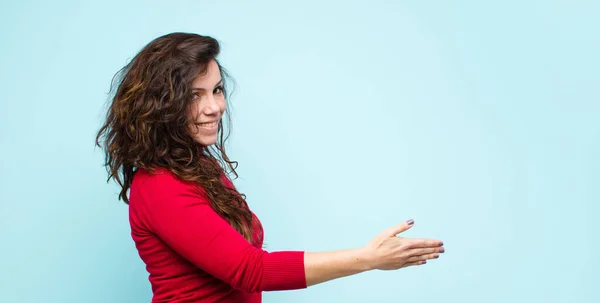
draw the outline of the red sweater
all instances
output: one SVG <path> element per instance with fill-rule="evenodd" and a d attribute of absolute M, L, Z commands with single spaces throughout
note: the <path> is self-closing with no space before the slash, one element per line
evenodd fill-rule
<path fill-rule="evenodd" d="M 261 291 L 288 290 L 306 288 L 304 264 L 304 252 L 298 251 L 267 252 L 261 249 L 263 240 L 261 237 L 254 247 L 212 209 L 208 201 L 197 192 L 197 187 L 192 183 L 183 181 L 167 170 L 160 169 L 151 174 L 145 170 L 140 170 L 135 174 L 130 190 L 129 214 L 132 237 L 141 258 L 146 265 L 153 293 L 152 302 L 261 302 Z M 226 177 L 222 177 L 225 184 L 233 187 L 233 183 Z"/>

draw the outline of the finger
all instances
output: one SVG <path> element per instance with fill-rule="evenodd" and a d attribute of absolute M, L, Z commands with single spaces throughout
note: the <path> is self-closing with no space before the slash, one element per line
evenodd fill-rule
<path fill-rule="evenodd" d="M 411 248 L 424 248 L 439 247 L 443 246 L 443 242 L 441 240 L 427 239 L 422 239 L 404 238 L 405 241 L 406 239 L 409 243 L 406 245 Z"/>
<path fill-rule="evenodd" d="M 428 254 L 424 255 L 414 256 L 407 259 L 407 262 L 413 262 L 424 261 L 432 259 L 436 259 L 439 258 L 439 253 L 431 253 L 433 254 Z"/>
<path fill-rule="evenodd" d="M 405 263 L 403 266 L 404 267 L 417 266 L 426 264 L 428 262 L 425 260 L 421 261 L 418 261 Z"/>
<path fill-rule="evenodd" d="M 418 256 L 436 253 L 444 253 L 445 251 L 444 247 L 437 247 L 431 248 L 420 248 L 412 249 L 408 251 L 408 256 L 410 257 L 414 256 Z"/>
<path fill-rule="evenodd" d="M 405 231 L 412 227 L 414 224 L 414 220 L 410 219 L 411 220 L 408 220 L 399 224 L 388 229 L 387 234 L 389 236 L 396 236 L 396 235 Z"/>

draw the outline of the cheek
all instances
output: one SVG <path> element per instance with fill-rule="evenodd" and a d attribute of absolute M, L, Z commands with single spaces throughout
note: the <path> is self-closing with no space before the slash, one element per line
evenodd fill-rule
<path fill-rule="evenodd" d="M 200 110 L 200 102 L 196 101 L 191 104 L 190 105 L 187 112 L 187 117 L 190 122 L 191 123 L 192 123 L 197 120 L 198 117 L 200 113 L 199 108 Z"/>
<path fill-rule="evenodd" d="M 221 98 L 219 104 L 219 106 L 221 110 L 221 112 L 224 112 L 226 108 L 227 103 L 225 99 L 226 98 Z"/>
<path fill-rule="evenodd" d="M 197 131 L 197 127 L 195 124 L 195 120 L 196 122 L 199 114 L 198 109 L 198 103 L 196 102 L 192 104 L 191 104 L 186 113 L 187 116 L 188 130 L 193 136 Z"/>
<path fill-rule="evenodd" d="M 188 135 L 194 138 L 198 136 L 198 129 L 196 125 L 190 122 L 187 127 Z"/>

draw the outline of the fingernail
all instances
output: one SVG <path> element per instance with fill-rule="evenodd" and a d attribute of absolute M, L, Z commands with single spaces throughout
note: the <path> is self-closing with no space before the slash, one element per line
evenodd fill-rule
<path fill-rule="evenodd" d="M 440 250 L 440 253 L 444 253 L 445 252 L 445 248 L 442 247 Z"/>
<path fill-rule="evenodd" d="M 409 225 L 413 225 L 414 224 L 414 220 L 412 219 L 411 219 L 407 221 L 408 226 Z"/>
<path fill-rule="evenodd" d="M 439 255 L 437 254 L 435 255 L 434 256 L 435 259 L 439 258 Z"/>
<path fill-rule="evenodd" d="M 439 246 L 443 246 L 445 244 L 442 242 L 440 242 Z"/>

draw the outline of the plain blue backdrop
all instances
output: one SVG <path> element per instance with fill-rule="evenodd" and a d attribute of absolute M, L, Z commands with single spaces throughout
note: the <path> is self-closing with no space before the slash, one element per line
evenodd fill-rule
<path fill-rule="evenodd" d="M 147 274 L 130 238 L 126 205 L 117 200 L 117 185 L 107 184 L 102 152 L 94 146 L 95 134 L 102 123 L 111 76 L 155 37 L 177 30 L 215 36 L 223 45 L 221 61 L 238 83 L 232 99 L 233 133 L 228 147 L 232 159 L 239 161 L 240 178 L 234 181 L 265 225 L 267 249 L 322 251 L 363 246 L 384 228 L 413 217 L 417 224 L 405 236 L 440 238 L 448 252 L 425 266 L 389 272 L 370 272 L 325 283 L 305 290 L 264 293 L 264 302 L 600 302 L 599 287 L 600 213 L 600 29 L 598 1 L 335 1 L 2 1 L 0 5 L 0 302 L 149 302 L 151 295 Z"/>

